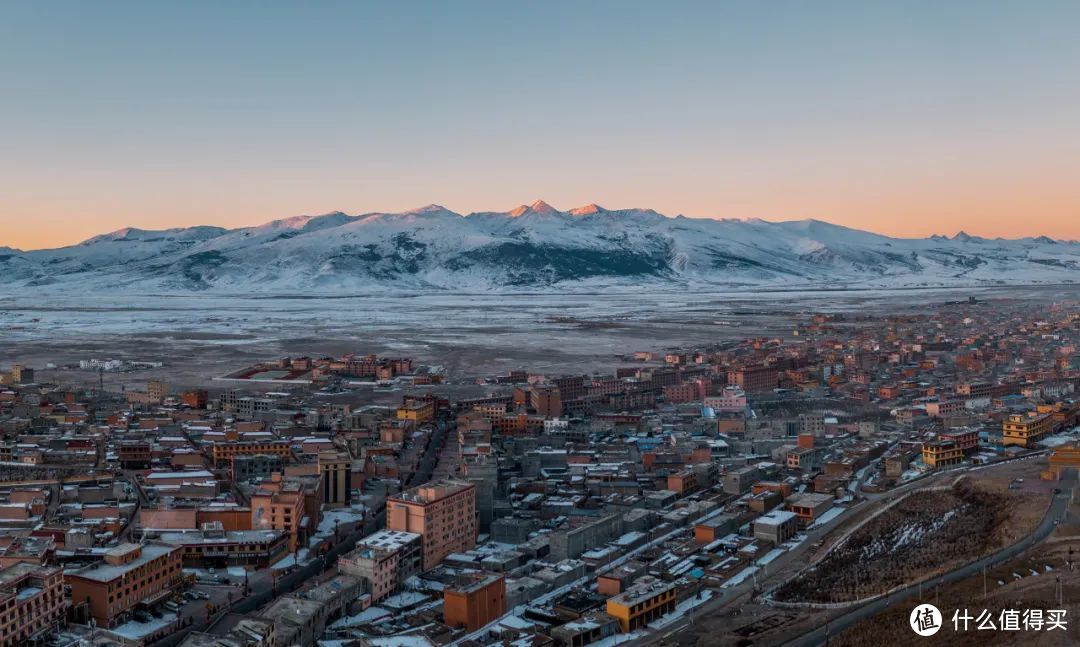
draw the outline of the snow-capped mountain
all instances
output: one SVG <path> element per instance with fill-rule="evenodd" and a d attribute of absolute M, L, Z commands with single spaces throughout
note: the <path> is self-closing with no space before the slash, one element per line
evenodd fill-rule
<path fill-rule="evenodd" d="M 591 289 L 603 285 L 680 285 L 690 287 L 896 287 L 1073 282 L 1080 278 L 1080 244 L 1041 237 L 1012 240 L 979 238 L 962 232 L 951 238 L 897 239 L 813 220 L 778 222 L 667 217 L 647 209 L 608 210 L 593 204 L 564 212 L 540 201 L 505 212 L 481 212 L 462 216 L 435 204 L 403 213 L 333 214 L 287 218 L 256 227 L 233 229 L 206 226 L 156 231 L 129 228 L 96 237 L 71 247 L 24 252 L 0 246 L 0 290 L 39 289 L 106 291 L 326 292 L 398 289 L 500 290 L 550 287 Z"/>

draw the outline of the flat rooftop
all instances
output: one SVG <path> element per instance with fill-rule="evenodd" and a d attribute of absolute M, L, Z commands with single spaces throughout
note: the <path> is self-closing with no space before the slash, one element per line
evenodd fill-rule
<path fill-rule="evenodd" d="M 439 500 L 468 489 L 474 488 L 473 484 L 465 482 L 448 480 L 443 480 L 422 485 L 400 493 L 388 499 L 390 501 L 398 501 L 423 504 Z"/>
<path fill-rule="evenodd" d="M 656 581 L 649 583 L 636 585 L 624 592 L 611 598 L 611 601 L 624 606 L 632 606 L 644 601 L 651 599 L 665 592 L 675 588 L 675 582 L 670 582 Z"/>
<path fill-rule="evenodd" d="M 84 568 L 67 574 L 66 576 L 72 576 L 102 582 L 109 582 L 129 572 L 169 553 L 174 550 L 178 550 L 177 547 L 158 544 L 144 544 L 142 548 L 141 555 L 128 563 L 114 565 L 105 563 Z"/>
<path fill-rule="evenodd" d="M 794 512 L 781 510 L 775 510 L 761 516 L 755 520 L 755 523 L 770 525 L 779 525 L 789 520 L 796 518 L 797 516 Z"/>

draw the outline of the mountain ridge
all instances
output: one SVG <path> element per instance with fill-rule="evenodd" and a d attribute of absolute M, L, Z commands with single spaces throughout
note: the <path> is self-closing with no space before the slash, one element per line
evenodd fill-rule
<path fill-rule="evenodd" d="M 351 216 L 341 211 L 273 220 L 258 226 L 229 229 L 207 225 L 157 230 L 130 227 L 92 237 L 68 248 L 22 251 L 0 247 L 0 289 L 74 289 L 95 291 L 327 292 L 397 289 L 500 290 L 554 287 L 561 289 L 643 286 L 762 288 L 860 287 L 864 288 L 1059 283 L 1080 280 L 1080 244 L 1041 236 L 1016 239 L 988 239 L 959 232 L 951 237 L 895 238 L 814 219 L 779 221 L 668 217 L 650 209 L 608 209 L 593 203 L 563 212 L 541 200 L 504 212 L 474 212 L 464 216 L 435 203 L 400 213 L 370 212 Z"/>

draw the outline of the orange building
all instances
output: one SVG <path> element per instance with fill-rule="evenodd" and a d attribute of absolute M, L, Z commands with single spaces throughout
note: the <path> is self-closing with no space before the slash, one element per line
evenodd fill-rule
<path fill-rule="evenodd" d="M 434 403 L 430 401 L 414 401 L 398 407 L 396 411 L 396 418 L 400 420 L 407 420 L 419 425 L 431 421 L 434 416 Z"/>
<path fill-rule="evenodd" d="M 387 527 L 391 530 L 421 534 L 423 554 L 422 566 L 425 571 L 433 568 L 450 553 L 468 551 L 475 546 L 477 531 L 476 494 L 474 484 L 452 481 L 441 481 L 426 484 L 387 499 Z"/>
<path fill-rule="evenodd" d="M 1063 446 L 1055 449 L 1048 458 L 1049 466 L 1048 474 L 1055 480 L 1061 477 L 1065 470 L 1072 468 L 1080 470 L 1080 447 L 1074 446 Z"/>
<path fill-rule="evenodd" d="M 205 390 L 195 390 L 191 391 L 182 392 L 181 399 L 182 404 L 188 407 L 196 409 L 206 409 L 208 404 L 208 392 Z"/>
<path fill-rule="evenodd" d="M 751 486 L 751 493 L 755 495 L 764 492 L 775 492 L 785 499 L 792 494 L 792 489 L 790 484 L 776 481 L 759 481 Z"/>
<path fill-rule="evenodd" d="M 1044 436 L 1050 434 L 1053 430 L 1053 416 L 1049 413 L 1027 416 L 1020 414 L 1012 414 L 1002 421 L 1003 445 L 1020 445 L 1028 448 Z"/>
<path fill-rule="evenodd" d="M 117 545 L 106 553 L 104 563 L 91 566 L 64 574 L 64 583 L 70 587 L 72 604 L 76 607 L 86 604 L 90 614 L 101 627 L 111 627 L 123 621 L 129 612 L 138 606 L 152 606 L 167 599 L 182 580 L 181 548 L 157 544 L 128 544 Z"/>
<path fill-rule="evenodd" d="M 63 573 L 60 568 L 20 563 L 0 570 L 0 645 L 28 645 L 47 637 L 54 631 L 57 624 L 63 622 L 65 607 L 64 602 Z"/>
<path fill-rule="evenodd" d="M 505 579 L 501 574 L 477 573 L 469 576 L 469 580 L 465 585 L 445 586 L 444 591 L 444 621 L 446 625 L 456 628 L 463 628 L 470 632 L 477 631 L 506 613 L 505 592 Z"/>
<path fill-rule="evenodd" d="M 695 471 L 691 469 L 687 469 L 667 476 L 666 489 L 674 491 L 680 495 L 685 495 L 698 489 L 698 485 Z"/>
<path fill-rule="evenodd" d="M 607 601 L 606 612 L 618 620 L 621 632 L 628 633 L 634 631 L 675 610 L 676 604 L 676 586 L 674 582 L 664 582 L 657 580 L 639 583 Z"/>
<path fill-rule="evenodd" d="M 963 451 L 958 444 L 950 440 L 948 441 L 929 443 L 924 444 L 922 448 L 922 458 L 924 463 L 933 468 L 959 464 L 963 461 Z"/>
<path fill-rule="evenodd" d="M 294 552 L 307 541 L 308 524 L 304 523 L 305 513 L 305 494 L 303 486 L 298 482 L 283 479 L 281 474 L 275 472 L 270 479 L 262 482 L 252 495 L 250 504 L 251 512 L 251 528 L 255 530 L 274 529 L 286 531 L 289 537 L 289 551 Z"/>

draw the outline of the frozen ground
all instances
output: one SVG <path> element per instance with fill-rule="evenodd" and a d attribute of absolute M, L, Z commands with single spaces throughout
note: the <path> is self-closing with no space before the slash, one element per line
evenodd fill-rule
<path fill-rule="evenodd" d="M 1076 296 L 1076 287 L 1051 287 L 838 291 L 680 292 L 514 293 L 492 294 L 407 293 L 332 297 L 275 296 L 135 295 L 124 297 L 0 294 L 0 368 L 17 361 L 39 369 L 42 378 L 66 382 L 97 383 L 96 373 L 74 370 L 43 370 L 50 363 L 61 366 L 92 357 L 165 362 L 165 368 L 105 375 L 106 386 L 143 386 L 148 378 L 162 374 L 178 387 L 208 384 L 211 379 L 254 362 L 285 355 L 339 355 L 350 351 L 411 356 L 423 363 L 442 365 L 453 380 L 466 385 L 475 377 L 524 368 L 537 372 L 611 370 L 619 356 L 638 350 L 661 350 L 681 345 L 713 343 L 753 336 L 791 336 L 794 321 L 812 311 L 879 313 L 924 310 L 928 304 L 966 299 L 970 294 L 984 300 L 1015 300 L 1043 303 Z"/>

